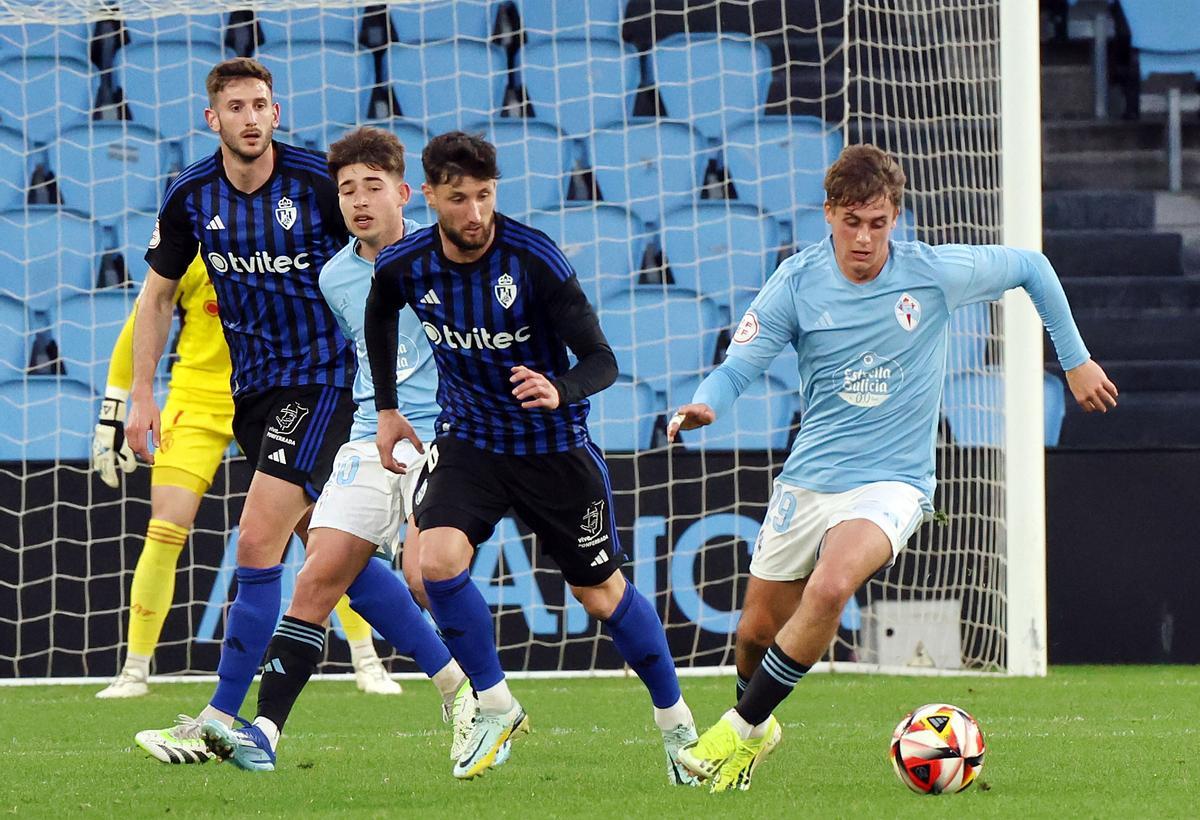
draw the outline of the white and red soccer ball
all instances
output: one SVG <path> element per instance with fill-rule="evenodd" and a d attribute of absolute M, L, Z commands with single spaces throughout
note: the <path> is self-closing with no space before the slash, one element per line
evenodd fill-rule
<path fill-rule="evenodd" d="M 913 791 L 923 794 L 955 793 L 968 787 L 976 778 L 982 768 L 985 751 L 984 739 L 978 724 L 970 714 L 955 706 L 947 704 L 928 704 L 918 708 L 901 720 L 893 734 L 889 755 L 897 777 Z"/>

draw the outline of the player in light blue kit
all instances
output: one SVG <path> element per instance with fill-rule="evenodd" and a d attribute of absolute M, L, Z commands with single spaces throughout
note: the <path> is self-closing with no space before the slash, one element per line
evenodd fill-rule
<path fill-rule="evenodd" d="M 339 207 L 352 236 L 348 245 L 330 259 L 320 271 L 319 286 L 347 339 L 354 339 L 359 367 L 352 390 L 357 406 L 349 439 L 338 451 L 331 476 L 313 510 L 305 564 L 298 577 L 293 602 L 278 627 L 267 650 L 255 722 L 235 731 L 216 721 L 205 722 L 201 733 L 210 752 L 248 770 L 273 770 L 278 737 L 295 701 L 323 655 L 324 623 L 337 600 L 348 590 L 355 608 L 402 654 L 410 656 L 435 684 L 443 697 L 443 718 L 455 724 L 450 759 L 459 758 L 476 708 L 467 677 L 417 607 L 410 592 L 382 560 L 371 560 L 377 549 L 392 547 L 402 521 L 409 520 L 403 564 L 420 579 L 415 526 L 411 520 L 415 480 L 424 459 L 422 440 L 431 440 L 439 407 L 436 402 L 437 372 L 425 334 L 412 309 L 400 310 L 397 366 L 398 398 L 409 425 L 393 454 L 406 471 L 401 476 L 382 468 L 375 442 L 377 415 L 363 329 L 364 311 L 378 252 L 421 226 L 401 215 L 411 191 L 404 179 L 404 147 L 394 135 L 377 128 L 359 128 L 331 146 L 328 160 L 330 173 L 337 185 Z"/>
<path fill-rule="evenodd" d="M 1050 334 L 1074 397 L 1086 412 L 1116 407 L 1117 390 L 1085 348 L 1054 270 L 1041 253 L 996 246 L 930 245 L 892 240 L 906 178 L 894 159 L 873 145 L 848 146 L 827 172 L 825 213 L 833 236 L 788 258 L 764 285 L 738 326 L 726 361 L 705 379 L 668 425 L 668 436 L 714 422 L 787 345 L 797 350 L 806 412 L 791 453 L 775 483 L 770 506 L 755 547 L 736 644 L 739 698 L 736 707 L 680 754 L 680 762 L 719 791 L 749 788 L 753 770 L 780 741 L 780 727 L 772 713 L 830 644 L 845 603 L 870 576 L 890 564 L 932 508 L 935 445 L 951 312 L 964 305 L 993 300 L 1012 287 L 1027 290 Z"/>

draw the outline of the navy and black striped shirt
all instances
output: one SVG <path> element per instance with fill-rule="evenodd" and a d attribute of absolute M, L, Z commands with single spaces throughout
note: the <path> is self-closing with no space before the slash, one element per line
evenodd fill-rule
<path fill-rule="evenodd" d="M 416 231 L 381 252 L 376 261 L 375 277 L 367 312 L 367 341 L 376 390 L 376 405 L 380 410 L 396 408 L 394 367 L 374 365 L 394 358 L 395 314 L 406 304 L 416 312 L 430 341 L 439 375 L 438 402 L 442 409 L 436 427 L 438 435 L 451 435 L 493 452 L 519 455 L 563 452 L 589 442 L 586 420 L 589 406 L 586 395 L 611 383 L 616 374 L 615 361 L 571 266 L 557 246 L 544 233 L 496 213 L 495 239 L 481 259 L 467 264 L 451 262 L 444 254 L 437 225 Z M 561 404 L 556 410 L 526 409 L 512 394 L 511 367 L 523 365 L 546 376 L 559 387 Z M 569 344 L 582 363 L 591 352 L 603 350 L 599 367 L 590 369 L 590 378 L 567 380 Z"/>
<path fill-rule="evenodd" d="M 275 167 L 268 181 L 249 195 L 234 188 L 227 176 L 219 152 L 191 165 L 169 184 L 145 259 L 156 272 L 168 278 L 179 279 L 200 249 L 216 292 L 218 307 L 232 362 L 233 396 L 275 387 L 318 384 L 350 388 L 356 368 L 353 346 L 343 335 L 318 286 L 318 271 L 349 239 L 338 205 L 336 188 L 329 177 L 325 157 L 319 153 L 275 142 Z"/>

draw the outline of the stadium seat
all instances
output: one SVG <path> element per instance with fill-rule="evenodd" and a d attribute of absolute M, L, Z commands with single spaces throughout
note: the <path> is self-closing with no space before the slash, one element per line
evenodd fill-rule
<path fill-rule="evenodd" d="M 0 461 L 81 461 L 89 458 L 92 433 L 99 407 L 99 398 L 88 385 L 71 378 L 48 376 L 32 376 L 0 382 Z"/>
<path fill-rule="evenodd" d="M 644 221 L 661 225 L 665 213 L 698 197 L 709 155 L 698 134 L 685 123 L 638 117 L 628 124 L 614 123 L 588 136 L 585 141 L 593 172 L 603 200 L 628 207 Z"/>
<path fill-rule="evenodd" d="M 771 79 L 771 56 L 768 47 L 743 35 L 719 34 L 674 34 L 659 41 L 651 51 L 656 87 L 669 117 L 690 122 L 705 137 L 719 141 L 737 124 L 761 116 Z"/>
<path fill-rule="evenodd" d="M 198 47 L 223 47 L 224 21 L 221 14 L 194 14 L 182 15 L 178 14 L 138 19 L 127 18 L 123 22 L 129 41 L 122 50 L 135 46 L 190 43 Z M 208 67 L 220 61 L 221 57 Z"/>
<path fill-rule="evenodd" d="M 1002 447 L 1004 442 L 1004 383 L 1002 373 L 993 368 L 985 372 L 949 374 L 946 381 L 942 410 L 949 424 L 953 442 L 962 447 Z M 1065 390 L 1063 382 L 1053 374 L 1043 373 L 1043 441 L 1046 446 L 1057 446 L 1065 414 Z"/>
<path fill-rule="evenodd" d="M 283 11 L 259 11 L 254 15 L 262 30 L 264 44 L 278 44 L 294 41 L 336 43 L 339 50 L 353 50 L 357 45 L 360 21 L 357 8 L 325 8 L 308 7 L 291 9 Z"/>
<path fill-rule="evenodd" d="M 82 24 L 53 25 L 37 23 L 24 23 L 20 24 L 0 26 L 0 61 L 13 57 L 42 57 L 52 59 L 62 58 L 86 63 L 89 58 L 89 27 Z"/>
<path fill-rule="evenodd" d="M 781 220 L 792 221 L 798 209 L 821 206 L 825 198 L 823 185 L 825 171 L 842 150 L 842 134 L 814 117 L 795 116 L 791 117 L 766 117 L 732 127 L 726 135 L 722 148 L 725 163 L 739 199 L 757 204 Z"/>
<path fill-rule="evenodd" d="M 991 324 L 991 312 L 989 303 L 976 303 L 959 308 L 951 315 L 949 329 L 947 373 L 982 372 L 987 366 L 987 348 L 992 331 Z"/>
<path fill-rule="evenodd" d="M 25 304 L 17 300 L 6 296 L 0 296 L 0 381 L 5 381 L 22 376 L 28 364 L 29 359 L 28 328 Z"/>
<path fill-rule="evenodd" d="M 53 312 L 54 320 L 52 334 L 58 345 L 58 351 L 68 376 L 91 386 L 96 392 L 103 392 L 112 349 L 138 294 L 133 288 L 121 288 L 74 295 L 63 299 Z"/>
<path fill-rule="evenodd" d="M 35 57 L 16 57 L 0 63 L 0 82 L 6 90 L 0 97 L 0 119 L 6 126 L 23 131 L 31 142 L 51 143 L 62 129 L 74 123 L 86 121 L 90 115 L 93 99 L 90 66 L 85 62 L 67 58 Z"/>
<path fill-rule="evenodd" d="M 501 174 L 497 188 L 496 206 L 502 212 L 521 219 L 536 211 L 558 207 L 565 197 L 571 166 L 568 144 L 556 127 L 546 123 L 528 119 L 493 119 L 487 122 L 475 123 L 465 128 L 469 132 L 482 132 L 497 148 L 497 160 Z"/>
<path fill-rule="evenodd" d="M 490 36 L 491 20 L 488 0 L 426 0 L 426 2 L 397 4 L 390 5 L 390 12 L 397 35 L 402 42 L 413 43 L 461 39 L 486 42 Z"/>
<path fill-rule="evenodd" d="M 645 382 L 655 390 L 669 395 L 671 383 L 708 371 L 713 363 L 718 335 L 722 325 L 720 308 L 710 300 L 682 289 L 654 285 L 637 287 L 608 297 L 600 320 L 616 356 L 620 372 Z"/>
<path fill-rule="evenodd" d="M 24 201 L 29 179 L 28 164 L 25 153 L 25 142 L 22 134 L 16 130 L 0 127 L 0 208 L 18 205 Z"/>
<path fill-rule="evenodd" d="M 1142 79 L 1156 73 L 1191 73 L 1200 77 L 1200 4 L 1193 2 L 1171 3 L 1170 13 L 1164 13 L 1163 3 L 1152 0 L 1121 0 L 1121 6 L 1128 23 L 1132 46 L 1138 50 L 1138 65 Z"/>
<path fill-rule="evenodd" d="M 765 373 L 749 385 L 734 404 L 731 411 L 719 418 L 711 425 L 682 433 L 680 440 L 686 448 L 724 451 L 741 450 L 785 450 L 788 446 L 797 399 L 795 391 Z M 702 379 L 699 375 L 675 383 L 669 404 L 672 408 L 689 402 Z"/>
<path fill-rule="evenodd" d="M 792 213 L 791 226 L 792 244 L 797 251 L 807 246 L 824 240 L 830 233 L 829 225 L 826 221 L 822 205 L 801 207 Z"/>
<path fill-rule="evenodd" d="M 322 132 L 328 125 L 353 125 L 365 120 L 368 100 L 367 89 L 374 85 L 374 71 L 369 53 L 341 43 L 324 43 L 317 41 L 290 40 L 273 44 L 267 42 L 258 48 L 256 56 L 273 74 L 275 99 L 281 107 L 281 125 L 302 140 L 306 131 Z"/>
<path fill-rule="evenodd" d="M 169 139 L 180 138 L 192 131 L 207 128 L 203 112 L 208 103 L 205 87 L 206 78 L 212 67 L 223 59 L 223 51 L 211 43 L 144 42 L 127 46 L 118 52 L 118 82 L 122 88 L 134 122 L 154 129 L 163 137 Z"/>
<path fill-rule="evenodd" d="M 205 127 L 188 132 L 166 144 L 167 163 L 170 174 L 176 174 L 188 165 L 211 156 L 218 148 L 220 144 L 219 136 Z M 291 143 L 290 135 L 276 130 L 275 138 Z M 165 183 L 162 188 L 165 192 Z"/>
<path fill-rule="evenodd" d="M 595 40 L 619 40 L 622 11 L 625 0 L 574 0 L 568 3 L 557 0 L 515 0 L 527 44 L 549 39 L 580 38 Z"/>
<path fill-rule="evenodd" d="M 414 196 L 409 205 L 404 208 L 404 217 L 415 221 L 423 226 L 430 225 L 436 222 L 436 215 L 433 210 L 429 207 L 423 198 L 419 196 L 419 192 L 414 189 Z"/>
<path fill-rule="evenodd" d="M 588 425 L 592 440 L 606 452 L 633 452 L 651 447 L 655 426 L 668 409 L 662 397 L 648 385 L 620 374 L 614 384 L 590 398 L 591 407 L 588 419 Z"/>
<path fill-rule="evenodd" d="M 126 265 L 126 272 L 131 282 L 138 283 L 144 281 L 148 264 L 144 259 L 157 217 L 153 210 L 136 211 L 130 210 L 102 224 L 102 228 L 107 227 L 114 231 L 117 241 L 116 249 L 122 254 Z"/>
<path fill-rule="evenodd" d="M 92 121 L 64 129 L 50 150 L 51 166 L 55 172 L 63 204 L 99 219 L 105 219 L 118 215 L 127 209 L 152 209 L 156 207 L 163 187 L 162 171 L 164 164 L 160 157 L 158 135 L 149 128 L 127 121 Z"/>
<path fill-rule="evenodd" d="M 501 50 L 484 44 L 466 40 L 438 42 L 421 45 L 395 43 L 388 51 L 390 81 L 403 117 L 422 123 L 431 135 L 461 128 L 471 123 L 490 118 L 498 110 L 506 83 L 507 62 Z"/>
<path fill-rule="evenodd" d="M 603 125 L 625 122 L 629 117 L 639 78 L 638 60 L 632 49 L 615 40 L 557 39 L 529 43 L 521 51 L 521 79 L 537 118 L 554 123 L 569 135 L 584 135 Z"/>
<path fill-rule="evenodd" d="M 594 306 L 601 310 L 605 307 L 608 294 L 626 290 L 634 284 L 634 278 L 640 266 L 648 235 L 644 223 L 624 208 L 614 204 L 595 203 L 535 214 L 530 219 L 530 224 L 548 235 L 556 242 L 575 270 L 585 293 Z"/>
<path fill-rule="evenodd" d="M 98 246 L 94 223 L 83 215 L 53 206 L 28 206 L 0 211 L 0 293 L 25 300 L 33 310 L 44 310 L 51 304 L 61 286 L 69 291 L 88 290 L 94 286 Z"/>
<path fill-rule="evenodd" d="M 752 296 L 758 292 L 773 269 L 783 237 L 778 222 L 751 204 L 728 200 L 698 200 L 667 213 L 663 225 L 663 250 L 675 284 L 701 293 L 723 307 L 730 308 L 745 294 Z"/>

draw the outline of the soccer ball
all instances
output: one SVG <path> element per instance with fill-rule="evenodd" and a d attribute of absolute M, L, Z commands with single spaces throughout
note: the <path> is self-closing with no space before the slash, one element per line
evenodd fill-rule
<path fill-rule="evenodd" d="M 893 733 L 889 755 L 897 777 L 913 791 L 923 794 L 959 793 L 975 780 L 982 768 L 985 750 L 984 738 L 976 721 L 969 713 L 955 706 L 946 704 L 927 704 L 916 709 L 900 721 Z"/>

